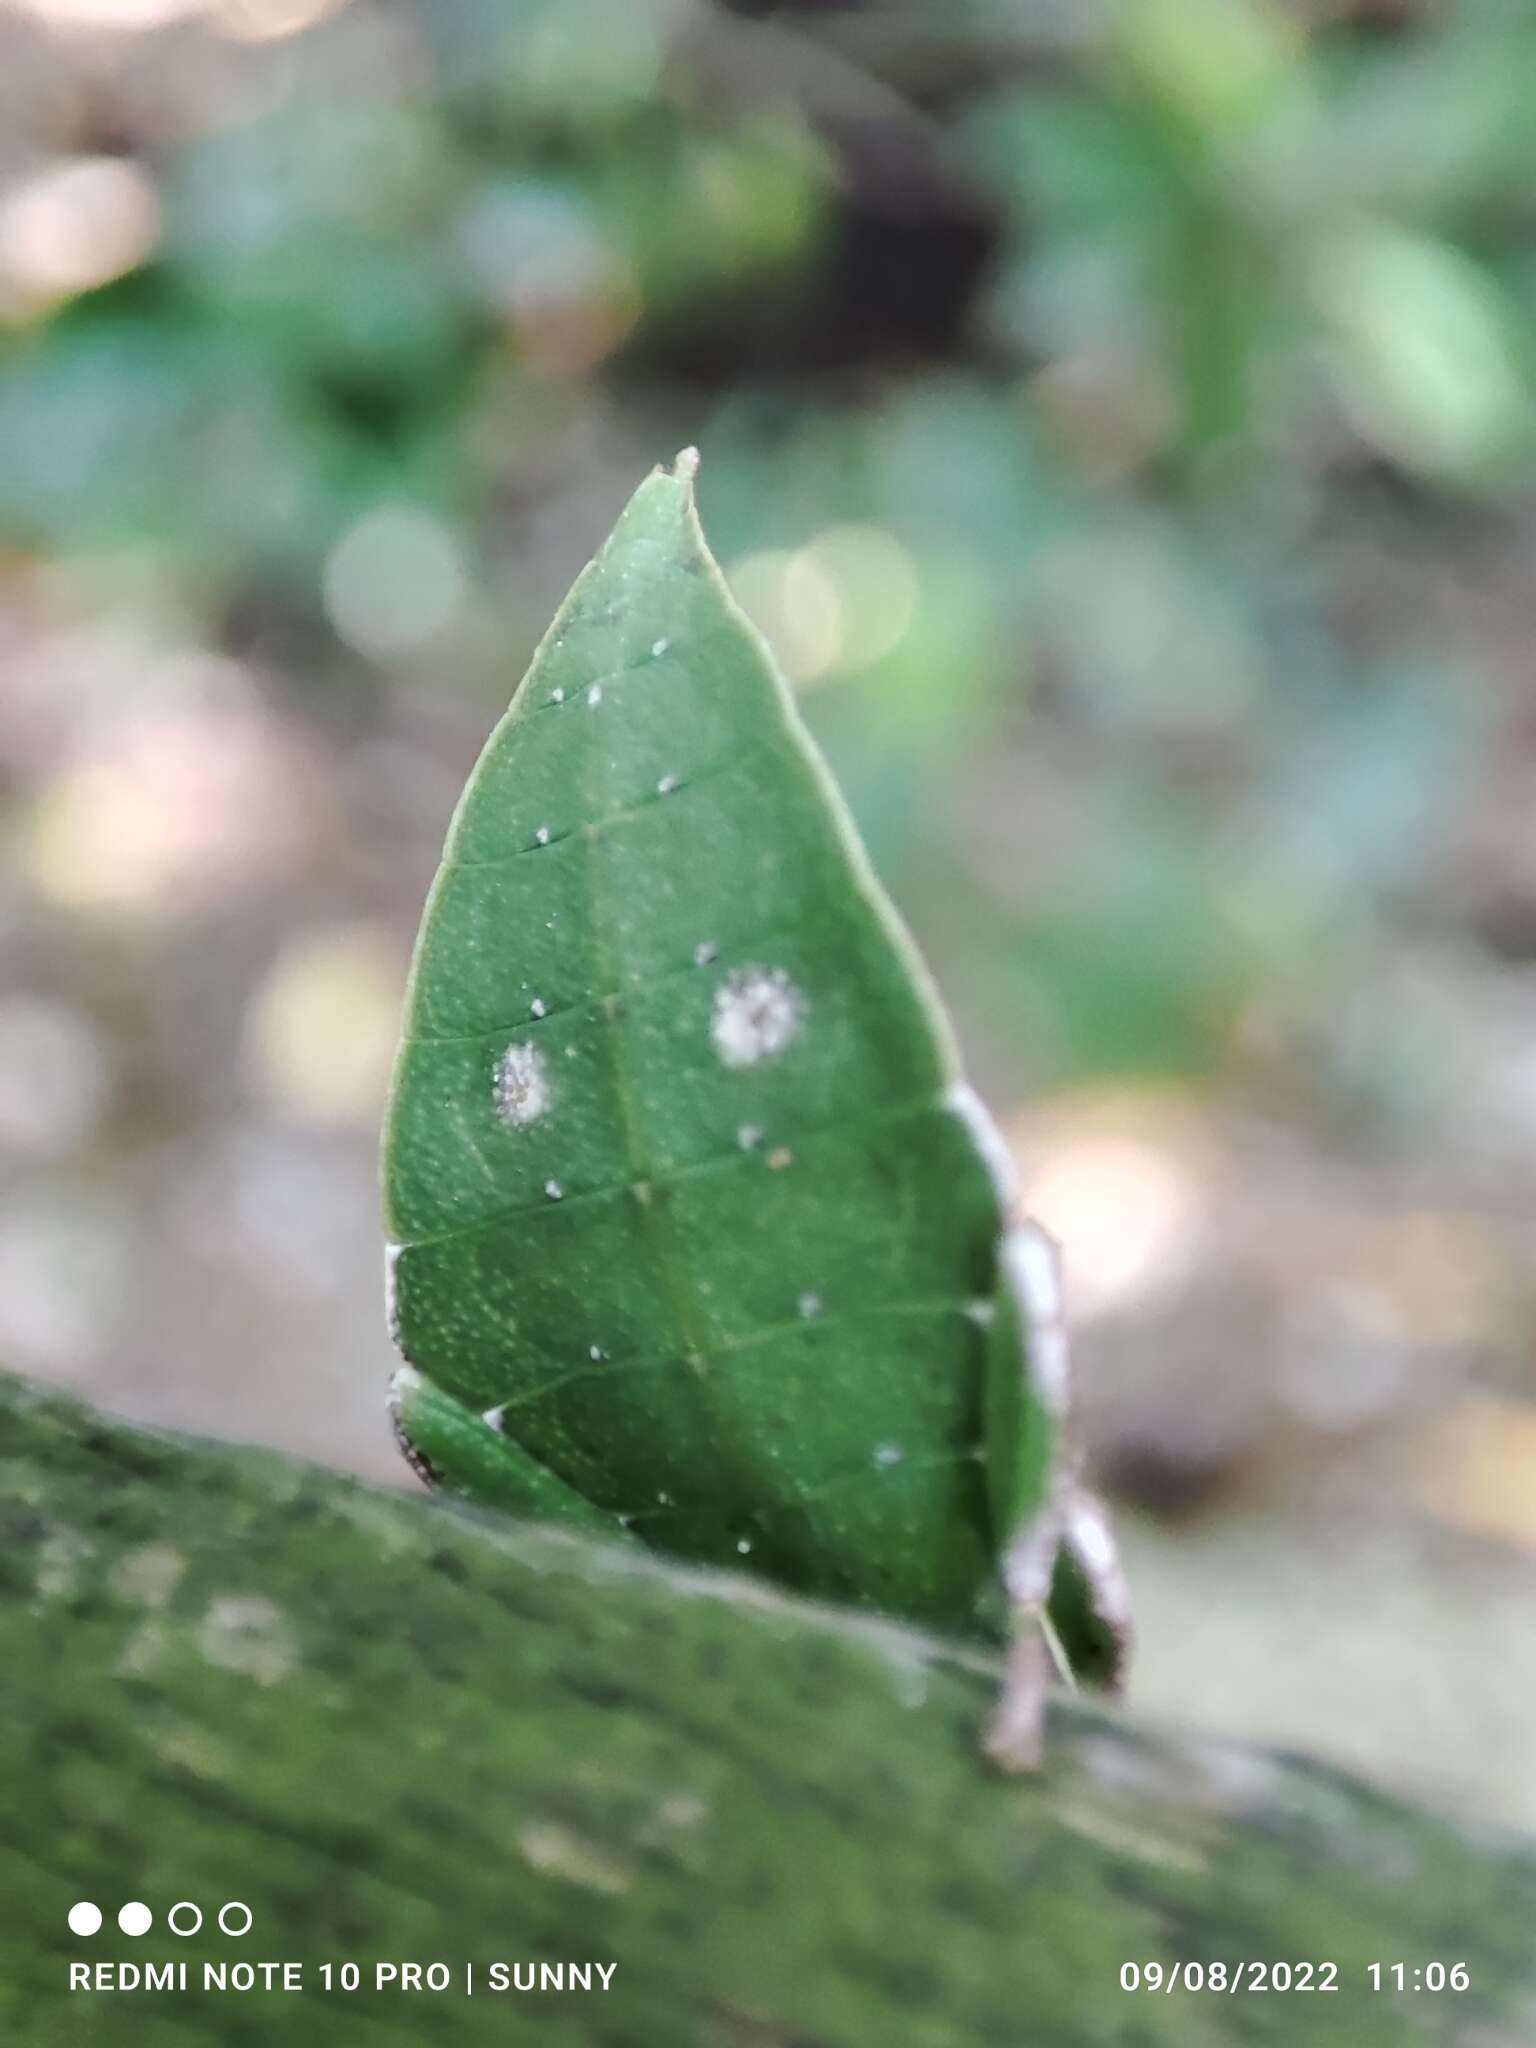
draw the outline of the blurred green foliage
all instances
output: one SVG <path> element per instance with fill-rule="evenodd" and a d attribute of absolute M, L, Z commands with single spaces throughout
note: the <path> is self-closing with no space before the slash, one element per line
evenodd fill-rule
<path fill-rule="evenodd" d="M 791 666 L 885 870 L 962 1003 L 987 1018 L 983 1053 L 1036 1081 L 1218 1070 L 1326 1000 L 1332 963 L 1358 962 L 1398 917 L 1426 914 L 1438 824 L 1466 796 L 1483 698 L 1466 676 L 1479 657 L 1444 601 L 1463 554 L 1518 534 L 1533 488 L 1531 319 L 1536 290 L 1536 22 L 1498 7 L 1306 10 L 1251 0 L 1135 0 L 1097 12 L 930 0 L 732 11 L 697 0 L 473 0 L 230 7 L 122 38 L 76 92 L 50 89 L 85 61 L 40 0 L 7 23 L 14 188 L 0 215 L 0 263 L 9 315 L 0 398 L 0 522 L 11 544 L 120 580 L 214 646 L 259 651 L 312 689 L 468 689 L 503 697 L 554 598 L 644 466 L 698 440 L 709 531 Z M 84 252 L 38 256 L 38 179 L 76 155 L 130 164 L 154 223 L 123 261 L 88 208 L 53 220 Z M 414 631 L 410 548 L 378 513 L 406 507 L 451 567 Z"/>

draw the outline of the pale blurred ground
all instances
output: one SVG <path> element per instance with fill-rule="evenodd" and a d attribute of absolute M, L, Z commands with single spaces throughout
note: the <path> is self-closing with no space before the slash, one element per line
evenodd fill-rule
<path fill-rule="evenodd" d="M 1536 473 L 1527 443 L 1536 168 L 1477 133 L 1409 224 L 1373 212 L 1405 176 L 1396 66 L 1431 61 L 1451 109 L 1503 136 L 1493 77 L 1536 78 L 1531 39 L 1416 51 L 1414 13 L 1345 53 L 1376 97 L 1335 129 L 1331 177 L 1360 158 L 1355 249 L 1383 292 L 1289 355 L 1303 299 L 1279 308 L 1236 423 L 1253 495 L 1212 499 L 1193 420 L 1224 371 L 1149 347 L 1155 289 L 1118 298 L 1070 235 L 1080 197 L 1136 211 L 1076 131 L 1060 165 L 984 172 L 1033 104 L 1029 63 L 1000 100 L 959 18 L 921 35 L 922 10 L 847 9 L 826 45 L 754 41 L 706 7 L 629 10 L 631 83 L 604 43 L 616 14 L 442 5 L 435 42 L 414 9 L 292 0 L 15 0 L 0 16 L 0 493 L 0 1360 L 145 1420 L 289 1450 L 405 1486 L 387 1427 L 374 1147 L 409 945 L 455 793 L 552 608 L 648 463 L 700 440 L 703 509 L 743 597 L 781 651 L 946 990 L 985 1092 L 1008 1118 L 1034 1208 L 1065 1242 L 1088 1439 L 1121 1513 L 1142 1626 L 1136 1697 L 1147 1713 L 1315 1751 L 1451 1808 L 1536 1826 L 1536 1290 L 1528 1249 L 1536 1207 Z M 1215 136 L 1187 200 L 1197 256 L 1242 226 L 1264 273 L 1263 208 L 1299 161 L 1290 91 L 1321 89 L 1283 13 L 1236 8 L 1231 79 L 1170 28 L 1129 99 L 1087 59 L 1088 101 L 1130 129 L 1171 107 Z M 1017 174 L 1028 188 L 948 329 L 927 319 L 956 248 Z M 885 354 L 857 312 L 905 263 L 917 311 Z M 1241 155 L 1228 86 L 1274 72 L 1284 104 Z M 423 309 L 445 208 L 466 270 Z M 931 219 L 897 254 L 868 225 L 886 207 Z M 867 181 L 831 252 L 804 224 Z M 715 239 L 681 280 L 666 269 L 707 213 Z M 803 278 L 803 336 L 760 331 Z M 506 86 L 481 105 L 454 36 Z M 292 116 L 276 142 L 212 148 Z M 1289 407 L 1304 368 L 1323 395 Z M 359 110 L 379 131 L 353 160 Z"/>

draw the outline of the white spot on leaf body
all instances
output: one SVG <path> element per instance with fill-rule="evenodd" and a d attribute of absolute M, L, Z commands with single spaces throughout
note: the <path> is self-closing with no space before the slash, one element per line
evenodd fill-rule
<path fill-rule="evenodd" d="M 544 1182 L 543 1192 L 550 1201 L 558 1201 L 562 1199 L 563 1193 L 563 1188 L 557 1180 L 550 1178 Z"/>
<path fill-rule="evenodd" d="M 754 1123 L 745 1123 L 738 1128 L 737 1137 L 738 1146 L 744 1150 L 754 1149 L 761 1141 L 764 1134 L 762 1126 Z"/>
<path fill-rule="evenodd" d="M 752 1548 L 751 1538 L 743 1537 L 737 1541 L 736 1548 L 739 1553 L 744 1555 L 749 1554 Z"/>
<path fill-rule="evenodd" d="M 658 659 L 666 654 L 670 646 L 670 639 L 663 637 L 654 642 L 651 649 L 652 657 Z"/>
<path fill-rule="evenodd" d="M 550 841 L 550 829 L 546 826 L 541 826 L 536 830 L 535 837 L 536 843 L 540 846 L 547 846 Z"/>
<path fill-rule="evenodd" d="M 823 1305 L 822 1298 L 817 1294 L 807 1291 L 799 1296 L 797 1305 L 800 1316 L 806 1319 L 813 1319 L 821 1313 Z"/>
<path fill-rule="evenodd" d="M 545 1017 L 548 1008 L 542 998 L 534 997 L 530 1004 L 530 1011 L 533 1017 L 538 1018 Z"/>
<path fill-rule="evenodd" d="M 665 795 L 674 792 L 678 787 L 678 780 L 676 776 L 668 774 L 661 777 L 658 781 L 656 786 L 658 795 Z"/>
<path fill-rule="evenodd" d="M 552 1097 L 547 1064 L 541 1051 L 529 1042 L 514 1042 L 505 1049 L 498 1062 L 495 1079 L 495 1099 L 497 1114 L 504 1125 L 515 1129 L 527 1128 L 548 1112 Z"/>
<path fill-rule="evenodd" d="M 555 687 L 551 693 L 551 702 L 558 704 L 564 701 L 565 693 L 563 687 Z"/>
<path fill-rule="evenodd" d="M 693 956 L 695 964 L 701 966 L 708 965 L 718 956 L 719 950 L 718 943 L 711 941 L 702 941 L 695 947 Z"/>
<path fill-rule="evenodd" d="M 876 1446 L 872 1454 L 872 1460 L 876 1467 L 889 1468 L 898 1465 L 904 1461 L 905 1453 L 901 1446 L 893 1443 L 886 1443 Z"/>
<path fill-rule="evenodd" d="M 481 1419 L 490 1428 L 498 1433 L 504 1433 L 505 1413 L 503 1406 L 496 1406 L 484 1411 Z"/>
<path fill-rule="evenodd" d="M 588 705 L 594 707 L 601 704 L 603 693 L 601 684 L 593 684 L 588 689 L 586 699 Z"/>
<path fill-rule="evenodd" d="M 749 966 L 733 971 L 715 994 L 710 1033 L 717 1054 L 726 1067 L 748 1068 L 781 1055 L 799 1033 L 807 1005 L 785 969 Z"/>

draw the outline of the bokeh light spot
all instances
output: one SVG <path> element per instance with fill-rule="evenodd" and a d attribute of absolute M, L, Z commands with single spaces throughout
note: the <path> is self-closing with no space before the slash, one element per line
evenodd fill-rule
<path fill-rule="evenodd" d="M 737 560 L 727 573 L 736 600 L 765 637 L 790 681 L 809 684 L 824 677 L 836 664 L 844 643 L 844 617 L 841 589 L 809 549 L 797 551 L 763 550 Z"/>
<path fill-rule="evenodd" d="M 208 15 L 210 26 L 233 40 L 252 42 L 274 41 L 303 31 L 346 4 L 346 0 L 213 0 Z"/>
<path fill-rule="evenodd" d="M 857 672 L 872 666 L 904 639 L 914 620 L 919 594 L 918 572 L 910 554 L 888 530 L 872 525 L 840 525 L 825 529 L 810 543 L 806 554 L 815 570 L 831 581 L 837 592 L 841 629 L 836 665 L 842 671 Z"/>
<path fill-rule="evenodd" d="M 130 160 L 107 156 L 81 156 L 49 162 L 12 187 L 0 202 L 0 271 L 12 297 L 42 306 L 101 286 L 141 265 L 158 243 L 162 215 L 155 187 L 142 169 Z"/>
<path fill-rule="evenodd" d="M 1060 1242 L 1069 1279 L 1068 1310 L 1076 1319 L 1112 1314 L 1175 1284 L 1187 1272 L 1198 1248 L 1207 1208 L 1204 1127 L 1192 1107 L 1152 1092 L 1105 1090 L 1066 1099 L 1017 1127 L 1013 1137 L 1022 1162 L 1024 1206 Z"/>
<path fill-rule="evenodd" d="M 467 590 L 467 575 L 458 539 L 443 519 L 417 505 L 396 503 L 377 506 L 355 523 L 334 546 L 323 570 L 324 602 L 337 635 L 360 653 L 382 662 L 414 652 L 437 636 L 461 609 Z"/>
<path fill-rule="evenodd" d="M 280 1111 L 302 1123 L 328 1125 L 375 1121 L 380 1115 L 398 1031 L 404 965 L 388 935 L 370 926 L 339 928 L 300 936 L 280 953 L 254 999 L 247 1019 L 247 1054 L 255 1082 Z"/>

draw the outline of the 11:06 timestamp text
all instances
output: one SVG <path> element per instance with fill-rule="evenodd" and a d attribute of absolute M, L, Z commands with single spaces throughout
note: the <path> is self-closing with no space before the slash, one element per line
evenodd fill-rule
<path fill-rule="evenodd" d="M 1374 1990 L 1390 1989 L 1400 1991 L 1464 1991 L 1470 1988 L 1469 1966 L 1460 1962 L 1448 1964 L 1440 1961 L 1431 1961 L 1417 1965 L 1374 1962 L 1367 1967 L 1367 1974 Z"/>

